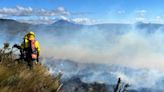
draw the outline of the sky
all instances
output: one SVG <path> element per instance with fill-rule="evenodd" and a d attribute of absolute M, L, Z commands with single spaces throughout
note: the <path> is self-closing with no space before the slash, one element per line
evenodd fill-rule
<path fill-rule="evenodd" d="M 38 23 L 36 22 L 45 23 L 50 23 L 54 22 L 55 19 L 65 19 L 70 20 L 74 22 L 87 24 L 102 23 L 134 23 L 139 21 L 140 22 L 147 22 L 164 23 L 164 13 L 163 8 L 164 8 L 163 4 L 164 0 L 1 0 L 0 3 L 0 18 L 6 18 L 20 20 L 20 21 Z"/>

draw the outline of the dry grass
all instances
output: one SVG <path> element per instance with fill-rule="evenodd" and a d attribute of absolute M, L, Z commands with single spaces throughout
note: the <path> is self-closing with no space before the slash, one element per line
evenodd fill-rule
<path fill-rule="evenodd" d="M 34 65 L 34 67 L 31 71 L 27 66 L 27 65 L 23 63 L 19 63 L 16 61 L 14 61 L 14 55 L 8 51 L 7 53 L 8 46 L 7 49 L 4 45 L 5 48 L 0 49 L 0 92 L 55 92 L 55 91 L 58 87 L 60 84 L 59 80 L 54 77 L 55 76 L 50 75 L 47 69 L 43 66 L 38 64 L 36 65 Z"/>

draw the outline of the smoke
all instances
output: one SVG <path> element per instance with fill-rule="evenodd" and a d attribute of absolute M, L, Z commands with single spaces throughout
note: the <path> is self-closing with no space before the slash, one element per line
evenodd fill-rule
<path fill-rule="evenodd" d="M 50 57 L 55 58 L 54 60 L 45 60 L 52 63 L 45 65 L 50 65 L 49 67 L 52 73 L 55 74 L 61 71 L 65 74 L 63 79 L 68 79 L 72 77 L 76 76 L 80 77 L 82 81 L 89 83 L 95 82 L 100 82 L 108 84 L 115 84 L 119 76 L 125 83 L 129 83 L 134 89 L 141 88 L 146 88 L 159 89 L 163 90 L 162 86 L 164 77 L 164 62 L 163 64 L 164 59 L 163 54 L 164 56 L 164 31 L 162 26 L 157 28 L 149 28 L 141 28 L 134 24 L 129 27 L 123 27 L 117 30 L 103 30 L 98 27 L 94 27 L 88 28 L 85 27 L 80 30 L 74 30 L 73 32 L 69 30 L 63 31 L 57 32 L 59 31 L 53 30 L 48 32 L 42 31 L 38 32 L 38 39 L 42 45 L 41 44 L 42 50 L 42 56 L 46 58 Z M 75 61 L 81 65 L 72 64 L 74 63 L 68 64 L 68 62 L 56 61 L 55 59 L 59 59 L 70 60 Z M 90 65 L 82 66 L 82 64 L 87 64 L 85 63 L 89 64 L 93 63 L 98 65 Z M 128 69 L 122 68 L 120 67 L 128 67 Z M 54 64 L 56 66 L 50 66 Z M 110 66 L 104 66 L 108 64 Z"/>
<path fill-rule="evenodd" d="M 84 28 L 80 30 L 74 30 L 74 32 L 70 32 L 60 31 L 60 34 L 54 30 L 54 32 L 50 31 L 51 32 L 44 31 L 38 33 L 38 39 L 40 42 L 42 50 L 42 56 L 47 57 L 51 57 L 63 59 L 68 59 L 73 60 L 77 62 L 84 63 L 94 63 L 109 64 L 113 64 L 134 68 L 135 68 L 157 69 L 163 71 L 164 71 L 163 63 L 164 59 L 163 54 L 164 56 L 164 35 L 163 28 L 159 28 L 152 31 L 154 32 L 147 31 L 146 29 L 142 29 L 135 26 L 137 25 L 132 25 L 129 29 L 123 28 L 121 29 L 121 33 L 116 32 L 112 30 L 113 31 L 100 30 L 100 29 L 96 27 L 92 28 Z"/>
<path fill-rule="evenodd" d="M 157 71 L 151 70 L 139 70 L 141 71 L 136 71 L 130 74 L 127 74 L 123 72 L 119 72 L 119 71 L 112 73 L 115 75 L 118 77 L 119 77 L 126 83 L 128 83 L 134 87 L 134 89 L 143 88 L 148 88 L 157 89 L 161 89 L 160 86 L 164 84 L 163 83 L 159 84 L 156 84 L 164 78 L 164 75 Z M 164 90 L 163 87 L 162 90 Z"/>
<path fill-rule="evenodd" d="M 153 90 L 164 90 L 162 86 L 163 86 L 164 82 L 163 83 L 164 77 L 164 73 L 156 70 L 138 69 L 134 69 L 120 66 L 112 65 L 97 64 L 93 64 L 89 63 L 89 64 L 76 63 L 69 60 L 47 59 L 46 64 L 50 69 L 50 72 L 55 75 L 62 71 L 63 75 L 62 78 L 64 82 L 64 80 L 68 80 L 72 78 L 80 78 L 83 82 L 88 83 L 98 82 L 99 83 L 104 83 L 110 85 L 115 85 L 117 81 L 118 78 L 122 78 L 121 79 L 123 83 L 127 83 L 130 85 L 130 89 L 134 89 L 138 90 L 142 88 L 147 88 Z"/>
<path fill-rule="evenodd" d="M 65 79 L 70 78 L 76 75 L 78 75 L 83 81 L 87 82 L 91 82 L 98 81 L 106 83 L 116 83 L 118 77 L 121 77 L 125 82 L 138 87 L 146 87 L 150 88 L 153 87 L 162 88 L 163 83 L 164 75 L 164 56 L 163 58 L 164 52 L 164 30 L 162 26 L 153 28 L 153 25 L 149 26 L 145 25 L 143 28 L 136 25 L 130 25 L 130 27 L 121 27 L 115 24 L 110 27 L 106 26 L 100 26 L 104 28 L 97 27 L 99 26 L 84 27 L 78 30 L 69 30 L 71 29 L 65 30 L 68 28 L 63 28 L 63 30 L 41 26 L 32 28 L 31 27 L 29 31 L 33 30 L 36 35 L 36 39 L 40 42 L 41 50 L 41 57 L 43 58 L 42 63 L 45 59 L 45 63 L 50 69 L 50 73 L 57 73 L 63 70 Z M 19 35 L 17 34 L 11 38 L 16 36 L 19 38 L 9 40 L 9 39 L 6 39 L 6 35 L 10 37 L 10 35 L 7 35 L 7 32 L 1 31 L 0 34 L 1 38 L 0 42 L 4 40 L 12 42 L 21 42 L 20 40 L 24 37 L 23 33 Z M 53 58 L 58 59 L 71 60 L 81 64 L 79 65 L 72 63 L 71 64 L 65 63 L 67 64 L 61 62 L 56 64 L 55 61 L 48 61 L 47 58 Z M 81 66 L 85 63 L 93 63 L 101 66 L 94 65 L 88 66 Z M 128 67 L 128 69 L 120 68 L 120 67 Z M 144 69 L 142 70 L 130 70 L 132 69 Z M 120 66 L 115 68 L 115 65 Z M 46 63 L 51 62 L 50 65 Z M 112 69 L 109 67 L 114 67 Z M 108 65 L 110 66 L 103 66 Z M 50 66 L 55 65 L 56 66 Z"/>

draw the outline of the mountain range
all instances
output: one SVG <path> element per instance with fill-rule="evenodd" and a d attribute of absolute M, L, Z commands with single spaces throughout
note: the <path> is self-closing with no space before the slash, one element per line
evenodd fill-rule
<path fill-rule="evenodd" d="M 33 24 L 23 23 L 15 20 L 9 19 L 0 19 L 0 26 L 1 32 L 5 32 L 5 33 L 9 34 L 9 36 L 20 34 L 24 33 L 28 31 L 47 31 L 51 32 L 65 31 L 73 32 L 82 30 L 83 29 L 87 29 L 88 31 L 92 29 L 94 29 L 102 31 L 108 31 L 110 33 L 124 33 L 125 30 L 133 29 L 135 26 L 135 28 L 144 30 L 148 32 L 149 33 L 151 33 L 157 30 L 158 29 L 163 28 L 164 26 L 163 24 L 148 23 L 144 23 L 140 22 L 133 24 L 119 24 L 113 23 L 97 24 L 92 25 L 76 24 L 76 23 L 61 19 L 62 20 L 58 20 L 51 24 Z"/>

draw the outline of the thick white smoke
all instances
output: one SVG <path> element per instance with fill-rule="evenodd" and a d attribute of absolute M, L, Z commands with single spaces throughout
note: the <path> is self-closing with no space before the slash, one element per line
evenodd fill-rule
<path fill-rule="evenodd" d="M 40 41 L 42 50 L 42 56 L 45 57 L 51 57 L 63 59 L 68 59 L 76 61 L 81 63 L 85 63 L 89 62 L 90 63 L 113 64 L 125 66 L 135 68 L 140 68 L 157 69 L 163 71 L 164 71 L 164 56 L 163 58 L 164 52 L 164 33 L 162 29 L 158 29 L 151 33 L 148 31 L 136 28 L 137 27 L 133 26 L 127 30 L 123 29 L 122 30 L 123 33 L 119 34 L 115 32 L 99 30 L 98 28 L 86 29 L 88 28 L 81 29 L 81 31 L 79 31 L 73 30 L 76 32 L 68 34 L 70 33 L 69 32 L 66 34 L 54 35 L 51 30 L 51 33 L 47 32 L 49 31 L 44 32 L 40 32 L 36 35 L 38 35 L 38 40 Z"/>

